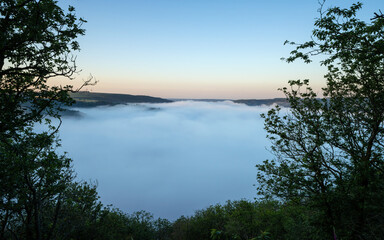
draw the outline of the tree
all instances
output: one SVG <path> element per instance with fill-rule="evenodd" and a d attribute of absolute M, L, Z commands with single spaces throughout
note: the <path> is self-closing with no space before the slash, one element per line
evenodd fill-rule
<path fill-rule="evenodd" d="M 85 30 L 80 27 L 85 21 L 76 17 L 74 13 L 74 8 L 70 6 L 67 13 L 57 5 L 57 1 L 51 0 L 5 0 L 0 2 L 0 141 L 5 142 L 8 137 L 14 137 L 19 133 L 23 133 L 23 127 L 30 126 L 37 122 L 41 122 L 46 116 L 58 117 L 62 104 L 67 105 L 73 102 L 67 93 L 73 89 L 70 85 L 66 86 L 48 86 L 47 79 L 60 76 L 71 79 L 76 70 L 75 57 L 71 55 L 72 51 L 79 50 L 79 45 L 76 39 L 79 35 L 83 35 Z"/>
<path fill-rule="evenodd" d="M 265 128 L 272 143 L 271 150 L 275 153 L 275 158 L 258 165 L 258 186 L 259 194 L 285 201 L 292 201 L 308 206 L 314 210 L 312 225 L 317 226 L 319 239 L 377 239 L 383 235 L 384 213 L 384 159 L 383 155 L 384 121 L 384 19 L 378 14 L 367 23 L 356 18 L 357 11 L 363 6 L 360 2 L 347 9 L 336 7 L 320 12 L 320 17 L 316 20 L 312 40 L 301 44 L 286 42 L 297 46 L 288 59 L 288 63 L 302 58 L 306 63 L 311 62 L 311 55 L 324 55 L 325 57 L 321 64 L 327 67 L 326 84 L 322 92 L 324 98 L 319 98 L 309 85 L 308 80 L 290 80 L 290 88 L 281 88 L 290 104 L 290 108 L 287 114 L 282 114 L 279 106 L 270 110 L 265 116 Z"/>
<path fill-rule="evenodd" d="M 57 118 L 61 124 L 60 114 L 63 106 L 73 102 L 68 93 L 74 89 L 70 86 L 49 86 L 48 79 L 59 76 L 71 79 L 76 70 L 75 57 L 71 56 L 72 51 L 79 50 L 79 45 L 75 38 L 85 33 L 81 26 L 85 21 L 76 17 L 72 6 L 66 12 L 58 6 L 57 1 L 51 0 L 5 0 L 0 2 L 0 167 L 0 239 L 46 239 L 57 238 L 57 224 L 62 213 L 63 199 L 67 199 L 69 190 L 73 184 L 73 172 L 71 166 L 71 159 L 56 153 L 59 142 L 56 135 L 58 128 L 51 124 L 51 118 Z M 35 123 L 46 124 L 48 131 L 37 133 L 34 127 Z M 91 83 L 87 80 L 84 84 Z"/>
<path fill-rule="evenodd" d="M 158 219 L 154 221 L 155 235 L 154 239 L 161 240 L 167 240 L 171 239 L 172 230 L 172 224 L 169 220 L 165 219 L 158 218 Z"/>
<path fill-rule="evenodd" d="M 51 239 L 54 230 L 56 226 L 59 211 L 63 194 L 73 179 L 73 175 L 70 166 L 71 160 L 64 155 L 60 156 L 55 153 L 55 144 L 56 140 L 54 135 L 46 133 L 37 134 L 27 130 L 24 134 L 22 139 L 9 145 L 0 144 L 0 162 L 1 166 L 0 173 L 0 195 L 1 199 L 0 206 L 0 238 L 5 239 Z"/>
<path fill-rule="evenodd" d="M 187 218 L 183 216 L 176 220 L 173 225 L 172 239 L 182 239 L 195 240 L 206 239 L 217 240 L 221 239 L 228 240 L 272 239 L 281 240 L 316 239 L 316 234 L 312 234 L 313 231 L 307 222 L 308 217 L 311 213 L 307 208 L 289 203 L 281 203 L 277 201 L 254 201 L 240 200 L 238 201 L 228 201 L 223 205 L 217 204 L 195 212 L 195 214 Z"/>

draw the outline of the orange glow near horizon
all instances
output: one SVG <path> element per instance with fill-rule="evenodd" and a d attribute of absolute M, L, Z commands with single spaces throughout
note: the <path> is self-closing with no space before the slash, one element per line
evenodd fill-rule
<path fill-rule="evenodd" d="M 84 86 L 83 91 L 140 95 L 144 95 L 163 98 L 196 99 L 257 99 L 280 98 L 284 97 L 283 93 L 277 89 L 287 85 L 287 79 L 300 79 L 294 78 L 295 74 L 291 74 L 292 78 L 282 77 L 278 79 L 272 79 L 276 76 L 264 76 L 262 80 L 250 77 L 248 78 L 218 78 L 208 77 L 203 80 L 194 80 L 182 78 L 180 80 L 170 79 L 166 79 L 161 77 L 131 78 L 108 77 L 102 76 L 94 79 L 99 82 L 94 86 Z M 70 81 L 66 79 L 53 79 L 49 80 L 50 85 L 72 85 L 76 88 L 82 84 L 84 79 L 89 77 L 78 76 L 75 80 Z M 311 82 L 312 87 L 319 92 L 324 81 L 320 77 Z"/>

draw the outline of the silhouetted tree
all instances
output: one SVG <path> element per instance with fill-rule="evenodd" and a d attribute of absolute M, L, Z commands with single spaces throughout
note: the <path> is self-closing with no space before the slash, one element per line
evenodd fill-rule
<path fill-rule="evenodd" d="M 0 2 L 0 200 L 0 239 L 47 239 L 58 238 L 56 230 L 65 196 L 72 184 L 73 176 L 70 159 L 55 152 L 59 144 L 56 134 L 58 127 L 54 127 L 51 123 L 51 118 L 60 118 L 60 113 L 62 106 L 71 104 L 72 100 L 69 96 L 72 86 L 50 86 L 47 81 L 53 77 L 65 77 L 70 79 L 76 71 L 75 58 L 71 55 L 72 51 L 79 50 L 79 45 L 76 40 L 77 36 L 85 34 L 80 25 L 85 21 L 76 17 L 74 13 L 74 8 L 70 6 L 66 12 L 53 0 L 5 0 Z M 39 133 L 35 132 L 34 127 L 35 123 L 46 124 L 47 131 Z"/>
<path fill-rule="evenodd" d="M 79 35 L 83 35 L 85 30 L 80 27 L 85 21 L 76 17 L 74 13 L 74 8 L 70 6 L 67 12 L 60 8 L 55 0 L 5 0 L 0 2 L 0 141 L 7 142 L 8 137 L 15 138 L 18 134 L 23 132 L 23 128 L 42 121 L 46 116 L 57 117 L 62 105 L 71 104 L 72 100 L 68 95 L 68 91 L 72 90 L 72 86 L 51 86 L 47 84 L 48 79 L 59 76 L 71 79 L 76 70 L 75 58 L 70 52 L 80 49 L 76 39 Z"/>
<path fill-rule="evenodd" d="M 319 99 L 317 94 L 308 86 L 308 80 L 289 81 L 291 87 L 282 89 L 291 106 L 287 113 L 281 113 L 279 107 L 272 109 L 265 116 L 265 128 L 272 143 L 272 149 L 276 157 L 259 165 L 258 184 L 259 193 L 266 196 L 275 197 L 280 200 L 296 202 L 307 206 L 314 210 L 312 224 L 316 226 L 322 239 L 375 239 L 383 236 L 384 212 L 384 156 L 384 127 L 384 19 L 378 16 L 367 23 L 356 18 L 357 11 L 363 6 L 360 2 L 345 10 L 335 6 L 322 13 L 315 23 L 313 40 L 297 46 L 286 61 L 291 62 L 297 59 L 302 59 L 307 63 L 311 62 L 311 56 L 320 54 L 326 56 L 321 63 L 329 69 L 325 77 L 327 81 L 322 93 L 325 98 Z"/>

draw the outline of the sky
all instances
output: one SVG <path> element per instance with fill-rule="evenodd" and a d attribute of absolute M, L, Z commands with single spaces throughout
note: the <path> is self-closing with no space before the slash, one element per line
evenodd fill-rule
<path fill-rule="evenodd" d="M 279 58 L 288 56 L 293 47 L 283 45 L 285 40 L 300 42 L 309 40 L 319 5 L 317 0 L 272 0 L 266 1 L 246 0 L 83 0 L 60 0 L 61 6 L 72 5 L 76 8 L 77 15 L 89 21 L 82 26 L 86 29 L 86 35 L 79 38 L 81 50 L 77 55 L 77 65 L 82 71 L 77 75 L 73 85 L 77 85 L 92 75 L 99 83 L 95 86 L 83 89 L 98 92 L 122 93 L 138 95 L 148 95 L 166 98 L 194 98 L 231 99 L 284 97 L 277 89 L 286 86 L 289 79 L 310 79 L 315 90 L 319 91 L 325 82 L 323 78 L 326 70 L 315 61 L 309 65 L 299 62 L 288 64 Z M 384 9 L 382 0 L 366 0 L 360 17 L 367 20 L 379 9 Z M 328 0 L 325 6 L 348 6 L 356 1 L 349 0 Z"/>

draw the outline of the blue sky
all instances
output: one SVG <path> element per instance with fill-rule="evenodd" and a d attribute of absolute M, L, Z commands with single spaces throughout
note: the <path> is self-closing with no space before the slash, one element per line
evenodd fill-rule
<path fill-rule="evenodd" d="M 91 74 L 99 81 L 98 85 L 87 89 L 98 92 L 108 92 L 149 95 L 170 98 L 259 98 L 282 97 L 276 89 L 285 85 L 289 79 L 310 78 L 315 89 L 319 89 L 324 83 L 323 77 L 325 70 L 316 63 L 308 65 L 300 63 L 287 64 L 279 59 L 287 55 L 292 48 L 283 44 L 286 39 L 301 42 L 309 40 L 319 5 L 317 0 L 293 0 L 289 1 L 275 0 L 266 1 L 246 0 L 110 0 L 71 0 L 60 2 L 62 6 L 70 4 L 76 7 L 77 15 L 89 21 L 84 25 L 87 34 L 80 38 L 81 52 L 77 53 L 78 65 L 83 71 L 77 76 L 77 83 Z M 361 13 L 362 18 L 369 19 L 373 13 L 383 6 L 382 1 L 371 0 L 366 2 Z M 327 6 L 343 5 L 348 6 L 355 1 L 327 0 Z"/>

